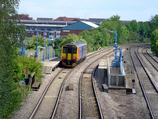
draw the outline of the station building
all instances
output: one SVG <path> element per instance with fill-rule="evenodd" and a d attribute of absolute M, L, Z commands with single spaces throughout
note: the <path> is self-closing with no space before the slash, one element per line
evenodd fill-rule
<path fill-rule="evenodd" d="M 37 35 L 37 31 L 38 31 L 38 35 L 40 35 L 44 36 L 44 31 L 45 33 L 45 37 L 50 37 L 48 38 L 53 39 L 54 35 L 56 37 L 54 38 L 59 38 L 61 33 L 61 29 L 64 27 L 76 22 L 77 21 L 55 21 L 39 20 L 20 20 L 20 22 L 18 22 L 19 25 L 22 24 L 25 26 L 26 26 L 26 31 L 29 37 L 31 37 L 33 35 Z"/>
<path fill-rule="evenodd" d="M 76 18 L 58 17 L 57 19 L 49 18 L 37 18 L 37 20 L 35 20 L 31 17 L 28 16 L 30 15 L 24 14 L 19 14 L 18 17 L 20 20 L 21 21 L 17 21 L 18 25 L 24 24 L 22 25 L 26 26 L 26 28 L 27 36 L 32 37 L 33 35 L 37 35 L 37 31 L 39 36 L 40 35 L 44 37 L 44 33 L 45 33 L 45 37 L 50 38 L 50 40 L 52 40 L 58 38 L 62 36 L 68 35 L 69 33 L 73 33 L 78 35 L 81 32 L 85 30 L 91 30 L 91 28 L 97 28 L 101 23 L 101 22 L 106 19 L 97 18 L 93 18 L 85 19 Z"/>

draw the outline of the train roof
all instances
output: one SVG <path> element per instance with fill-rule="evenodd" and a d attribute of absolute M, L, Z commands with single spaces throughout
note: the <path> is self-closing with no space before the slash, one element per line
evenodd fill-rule
<path fill-rule="evenodd" d="M 74 42 L 65 44 L 63 45 L 67 45 L 78 46 L 87 45 L 85 42 L 81 41 L 76 41 L 78 42 Z"/>

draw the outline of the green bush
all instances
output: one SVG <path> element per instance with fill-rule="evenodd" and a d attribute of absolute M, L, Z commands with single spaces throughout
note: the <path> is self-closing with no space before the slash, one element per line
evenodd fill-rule
<path fill-rule="evenodd" d="M 154 54 L 158 55 L 158 29 L 154 30 L 156 31 L 153 31 L 150 39 L 151 43 L 151 50 Z"/>
<path fill-rule="evenodd" d="M 23 100 L 28 94 L 28 87 L 30 86 L 25 86 L 23 87 L 19 86 L 18 82 L 25 79 L 24 72 L 24 68 L 27 68 L 28 70 L 28 74 L 33 73 L 31 72 L 36 72 L 35 75 L 35 80 L 40 82 L 40 79 L 43 77 L 41 71 L 42 73 L 42 65 L 41 63 L 36 61 L 38 59 L 34 59 L 31 57 L 21 56 L 17 56 L 17 58 L 12 61 L 14 62 L 10 64 L 12 68 L 13 73 L 12 77 L 8 77 L 6 81 L 6 79 L 3 79 L 3 83 L 0 88 L 1 88 L 0 93 L 0 119 L 7 119 L 11 118 L 15 110 L 16 110 L 20 107 L 21 103 Z M 6 87 L 6 85 L 8 86 L 9 83 L 11 87 Z M 2 81 L 2 80 L 0 80 L 1 83 Z M 7 72 L 10 73 L 12 72 Z M 6 75 L 8 75 L 7 73 Z"/>
<path fill-rule="evenodd" d="M 34 50 L 36 50 L 37 44 L 37 36 L 33 35 L 31 39 L 33 39 L 29 41 L 27 45 L 27 49 Z M 40 35 L 38 35 L 38 46 L 42 46 L 43 48 L 44 42 L 44 38 Z M 48 40 L 49 39 L 45 38 L 45 48 L 46 46 L 47 44 L 48 46 Z M 52 41 L 49 41 L 49 45 L 53 44 L 52 43 Z M 27 37 L 26 38 L 27 40 Z"/>
<path fill-rule="evenodd" d="M 40 80 L 43 76 L 42 75 L 42 64 L 39 62 L 38 62 L 36 58 L 22 56 L 18 56 L 16 60 L 15 59 L 14 71 L 14 75 L 13 80 L 14 78 L 15 82 L 19 82 L 19 81 L 24 79 L 24 68 L 27 68 L 28 70 L 28 74 L 32 74 L 30 73 L 35 72 L 35 80 L 40 82 Z"/>
<path fill-rule="evenodd" d="M 3 93 L 3 97 L 4 97 L 6 98 L 1 98 L 1 107 L 3 107 L 3 110 L 0 110 L 1 111 L 0 115 L 0 119 L 7 119 L 11 118 L 11 115 L 12 117 L 14 111 L 20 107 L 20 104 L 23 100 L 22 93 L 16 90 L 12 91 L 7 91 Z M 11 88 L 10 90 L 12 90 Z"/>
<path fill-rule="evenodd" d="M 57 49 L 55 49 L 55 55 L 56 57 L 60 57 L 61 55 L 61 48 Z"/>

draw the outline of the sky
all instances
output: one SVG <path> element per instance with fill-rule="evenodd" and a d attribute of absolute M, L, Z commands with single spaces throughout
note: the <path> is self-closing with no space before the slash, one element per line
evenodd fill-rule
<path fill-rule="evenodd" d="M 77 18 L 87 18 L 85 19 L 92 18 L 103 18 L 107 19 L 111 17 L 112 16 L 116 15 L 120 16 L 120 20 L 136 20 L 137 22 L 142 21 L 148 21 L 150 20 L 152 16 L 158 15 L 158 0 L 20 0 L 18 11 L 18 14 L 27 14 L 35 20 L 40 17 L 57 19 L 55 18 L 66 16 L 66 17 Z"/>

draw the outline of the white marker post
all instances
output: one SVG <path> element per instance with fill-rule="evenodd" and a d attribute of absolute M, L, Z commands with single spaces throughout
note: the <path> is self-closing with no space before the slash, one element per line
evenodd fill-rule
<path fill-rule="evenodd" d="M 23 96 L 24 98 L 24 86 L 26 86 L 26 85 L 25 81 L 21 80 L 19 83 L 19 84 L 22 88 Z"/>

